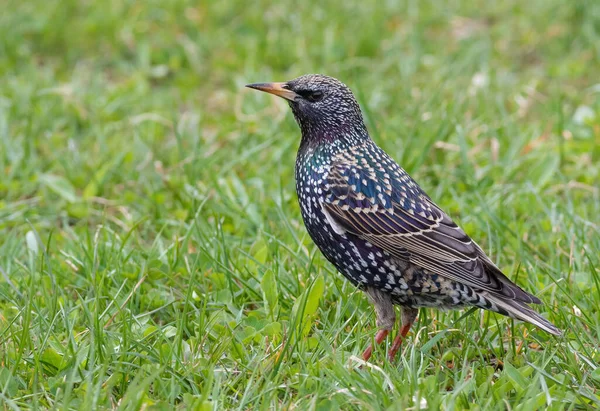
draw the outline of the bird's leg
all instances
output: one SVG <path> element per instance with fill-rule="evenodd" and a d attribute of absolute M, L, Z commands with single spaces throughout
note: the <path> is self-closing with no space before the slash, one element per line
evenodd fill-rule
<path fill-rule="evenodd" d="M 389 330 L 384 329 L 380 329 L 377 333 L 375 337 L 375 341 L 377 345 L 381 344 L 385 339 L 389 333 Z M 370 358 L 372 354 L 374 346 L 373 344 L 370 344 L 368 348 L 363 352 L 362 357 L 364 361 L 368 361 Z"/>
<path fill-rule="evenodd" d="M 374 305 L 376 313 L 376 325 L 380 328 L 375 337 L 375 343 L 378 345 L 382 343 L 385 339 L 394 325 L 396 318 L 395 312 L 391 297 L 388 293 L 369 287 L 366 292 L 370 300 Z M 362 356 L 364 361 L 368 361 L 372 354 L 374 347 L 372 343 L 364 352 Z"/>
<path fill-rule="evenodd" d="M 402 324 L 399 333 L 394 340 L 392 346 L 389 351 L 388 354 L 389 361 L 393 361 L 402 343 L 409 331 L 416 318 L 418 313 L 418 309 L 406 307 L 402 307 L 402 313 L 401 318 Z"/>

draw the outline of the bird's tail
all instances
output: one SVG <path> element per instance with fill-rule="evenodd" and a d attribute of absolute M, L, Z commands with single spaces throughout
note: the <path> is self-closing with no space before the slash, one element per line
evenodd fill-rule
<path fill-rule="evenodd" d="M 562 334 L 561 330 L 559 329 L 528 306 L 525 303 L 511 299 L 504 298 L 501 296 L 486 293 L 485 299 L 492 304 L 491 310 L 495 311 L 513 318 L 528 322 L 551 334 L 558 336 Z"/>

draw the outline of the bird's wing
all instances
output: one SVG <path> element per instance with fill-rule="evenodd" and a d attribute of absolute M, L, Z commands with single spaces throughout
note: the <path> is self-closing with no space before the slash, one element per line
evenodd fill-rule
<path fill-rule="evenodd" d="M 397 258 L 407 260 L 436 274 L 461 283 L 508 298 L 528 303 L 539 303 L 538 299 L 522 290 L 508 279 L 489 259 L 477 244 L 471 240 L 459 226 L 428 197 L 406 172 L 382 151 L 364 153 L 361 149 L 337 154 L 322 187 L 324 196 L 323 209 L 343 230 L 369 241 Z"/>

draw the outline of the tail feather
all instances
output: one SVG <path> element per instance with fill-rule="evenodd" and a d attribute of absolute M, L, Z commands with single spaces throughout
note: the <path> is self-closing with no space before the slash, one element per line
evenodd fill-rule
<path fill-rule="evenodd" d="M 488 293 L 485 293 L 484 298 L 493 305 L 491 306 L 493 307 L 487 308 L 513 318 L 528 322 L 551 334 L 558 336 L 562 334 L 561 330 L 559 329 L 524 303 L 516 300 L 507 299 L 500 296 Z"/>

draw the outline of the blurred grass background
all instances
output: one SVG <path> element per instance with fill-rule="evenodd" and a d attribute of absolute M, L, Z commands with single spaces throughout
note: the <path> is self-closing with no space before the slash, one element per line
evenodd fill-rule
<path fill-rule="evenodd" d="M 472 1 L 301 2 L 185 1 L 4 0 L 0 22 L 0 398 L 3 408 L 118 409 L 430 409 L 593 409 L 600 406 L 599 332 L 600 328 L 600 2 L 592 0 Z M 375 353 L 371 365 L 358 370 L 356 359 L 376 332 L 372 307 L 316 251 L 302 225 L 294 191 L 293 165 L 300 134 L 284 102 L 242 88 L 247 82 L 282 81 L 314 71 L 340 78 L 357 93 L 373 138 L 415 177 L 434 200 L 455 217 L 511 278 L 546 302 L 540 311 L 566 332 L 558 340 L 534 328 L 493 314 L 423 311 L 398 364 L 387 364 L 383 349 Z"/>

